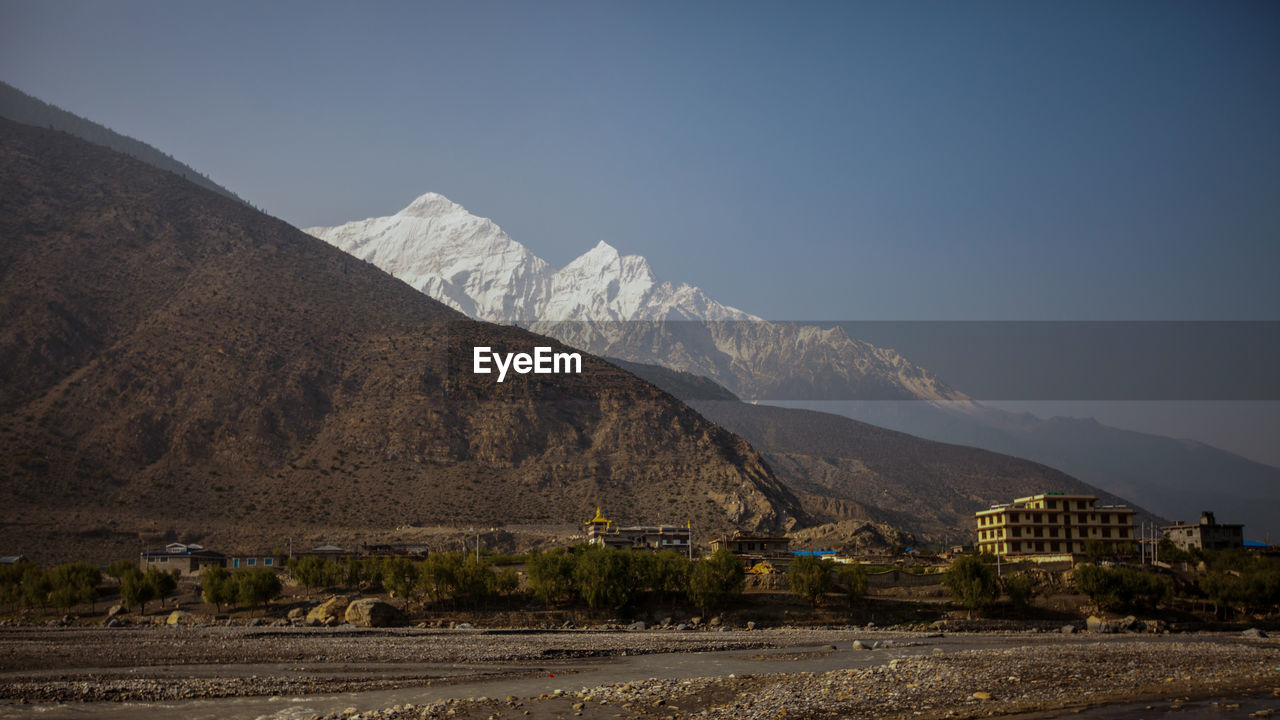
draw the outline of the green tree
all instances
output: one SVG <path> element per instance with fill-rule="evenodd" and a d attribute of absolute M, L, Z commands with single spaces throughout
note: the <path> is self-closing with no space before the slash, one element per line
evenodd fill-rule
<path fill-rule="evenodd" d="M 205 569 L 201 576 L 201 592 L 203 600 L 207 603 L 214 604 L 218 612 L 221 612 L 222 605 L 235 602 L 237 594 L 237 588 L 231 574 L 226 568 L 219 565 L 215 565 Z"/>
<path fill-rule="evenodd" d="M 851 605 L 865 596 L 868 588 L 868 582 L 866 570 L 860 563 L 839 564 L 835 569 L 836 582 Z"/>
<path fill-rule="evenodd" d="M 726 548 L 722 547 L 710 556 L 693 563 L 689 576 L 688 591 L 689 599 L 702 610 L 704 614 L 724 606 L 743 591 L 745 587 L 745 571 L 739 558 Z"/>
<path fill-rule="evenodd" d="M 411 598 L 417 583 L 418 567 L 415 563 L 405 558 L 392 558 L 382 565 L 382 586 L 394 597 Z"/>
<path fill-rule="evenodd" d="M 23 571 L 21 586 L 21 592 L 23 604 L 30 608 L 39 607 L 43 610 L 48 607 L 50 594 L 53 589 L 53 583 L 47 571 L 34 565 L 27 565 Z"/>
<path fill-rule="evenodd" d="M 139 607 L 141 613 L 145 614 L 145 607 L 147 603 L 155 598 L 155 587 L 147 581 L 147 577 L 136 566 L 126 571 L 121 577 L 120 593 L 123 604 L 127 607 Z"/>
<path fill-rule="evenodd" d="M 831 590 L 833 584 L 832 573 L 832 563 L 823 560 L 812 556 L 800 556 L 793 561 L 788 572 L 790 586 L 793 592 L 808 600 L 816 607 L 819 599 Z"/>
<path fill-rule="evenodd" d="M 54 605 L 69 611 L 72 606 L 83 603 L 95 604 L 99 596 L 98 587 L 102 581 L 101 572 L 91 564 L 83 562 L 76 562 L 57 566 L 49 574 L 52 587 L 50 598 Z"/>
<path fill-rule="evenodd" d="M 531 553 L 526 567 L 528 576 L 530 589 L 537 598 L 547 605 L 572 598 L 574 591 L 573 571 L 574 567 L 574 556 L 561 548 L 553 551 Z"/>
<path fill-rule="evenodd" d="M 282 586 L 278 577 L 273 570 L 263 567 L 239 569 L 233 575 L 233 579 L 236 589 L 236 598 L 242 605 L 253 606 L 264 605 L 282 593 Z"/>
<path fill-rule="evenodd" d="M 1009 596 L 1012 605 L 1018 609 L 1026 609 L 1035 595 L 1035 587 L 1031 578 L 1025 574 L 1018 574 L 1005 577 L 1002 582 L 1004 593 Z"/>
<path fill-rule="evenodd" d="M 113 562 L 108 565 L 106 569 L 106 574 L 116 580 L 117 584 L 121 582 L 124 575 L 131 569 L 137 569 L 137 562 L 127 559 L 122 559 Z"/>
<path fill-rule="evenodd" d="M 970 555 L 962 557 L 955 561 L 944 577 L 944 585 L 955 600 L 970 611 L 982 609 L 996 599 L 998 590 L 996 572 L 979 557 Z"/>
<path fill-rule="evenodd" d="M 494 587 L 495 591 L 504 595 L 510 595 L 516 592 L 519 587 L 519 578 L 517 573 L 513 568 L 505 567 L 496 573 Z"/>
<path fill-rule="evenodd" d="M 177 588 L 178 571 L 166 572 L 154 567 L 147 569 L 145 581 L 152 589 L 152 598 L 161 600 L 162 606 L 169 595 Z"/>
<path fill-rule="evenodd" d="M 1076 589 L 1087 596 L 1099 607 L 1117 608 L 1128 607 L 1154 607 L 1172 596 L 1172 583 L 1169 578 L 1129 568 L 1103 568 L 1089 563 L 1075 567 L 1073 578 Z"/>
<path fill-rule="evenodd" d="M 444 553 L 431 553 L 419 567 L 418 584 L 421 593 L 434 602 L 438 602 L 457 593 L 463 567 L 463 557 L 454 551 Z"/>
<path fill-rule="evenodd" d="M 604 607 L 619 607 L 625 604 L 629 598 L 631 587 L 629 561 L 630 552 L 599 545 L 593 545 L 581 549 L 575 555 L 573 578 L 578 593 L 592 611 Z"/>
<path fill-rule="evenodd" d="M 458 569 L 455 594 L 475 604 L 479 604 L 489 597 L 493 591 L 496 579 L 494 572 L 484 561 L 477 559 L 472 555 L 466 555 Z"/>
<path fill-rule="evenodd" d="M 22 601 L 22 580 L 28 563 L 18 563 L 10 565 L 0 565 L 0 602 L 12 608 Z"/>

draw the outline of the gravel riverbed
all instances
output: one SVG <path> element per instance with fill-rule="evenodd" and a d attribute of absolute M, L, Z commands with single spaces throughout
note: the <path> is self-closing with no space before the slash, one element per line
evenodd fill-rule
<path fill-rule="evenodd" d="M 0 702 L 8 704 L 78 703 L 88 711 L 120 702 L 377 692 L 347 696 L 353 703 L 295 717 L 352 720 L 548 718 L 834 718 L 857 717 L 947 718 L 1004 715 L 1146 699 L 1172 700 L 1237 692 L 1280 692 L 1280 641 L 1242 638 L 1238 634 L 1146 636 L 981 633 L 939 634 L 838 629 L 780 629 L 720 632 L 628 631 L 504 632 L 405 629 L 387 630 L 285 628 L 197 627 L 193 628 L 0 628 Z M 506 679 L 540 678 L 547 690 L 490 698 Z M 453 697 L 395 704 L 400 696 L 424 698 L 422 688 L 451 685 Z M 614 680 L 622 673 L 628 681 L 591 683 L 591 676 Z M 876 649 L 853 650 L 855 642 Z"/>

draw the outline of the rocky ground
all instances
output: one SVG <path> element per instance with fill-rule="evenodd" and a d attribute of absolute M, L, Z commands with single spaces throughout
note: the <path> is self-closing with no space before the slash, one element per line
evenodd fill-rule
<path fill-rule="evenodd" d="M 1096 633 L 931 633 L 827 628 L 675 632 L 670 630 L 542 632 L 402 629 L 202 627 L 70 628 L 0 628 L 0 696 L 5 704 L 111 701 L 158 701 L 235 696 L 299 695 L 451 685 L 455 698 L 386 706 L 372 702 L 342 711 L 321 710 L 313 717 L 393 720 L 437 718 L 720 718 L 971 717 L 1040 711 L 1142 699 L 1172 700 L 1242 692 L 1280 692 L 1280 641 L 1239 635 L 1116 635 Z M 701 651 L 724 651 L 733 664 L 701 667 L 701 659 L 674 677 L 639 676 L 623 682 L 592 683 L 582 668 L 598 668 L 602 660 L 662 663 L 669 653 L 673 663 Z M 548 692 L 498 698 L 468 697 L 468 685 L 507 678 L 545 677 L 562 674 Z"/>

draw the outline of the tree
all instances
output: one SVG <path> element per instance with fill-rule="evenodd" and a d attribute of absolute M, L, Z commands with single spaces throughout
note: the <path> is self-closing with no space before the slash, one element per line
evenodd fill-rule
<path fill-rule="evenodd" d="M 627 602 L 631 589 L 628 552 L 605 546 L 593 545 L 580 550 L 575 556 L 573 579 L 578 593 L 592 611 L 604 607 L 619 607 Z"/>
<path fill-rule="evenodd" d="M 113 562 L 106 567 L 106 574 L 114 579 L 120 584 L 124 575 L 131 569 L 137 569 L 137 565 L 134 561 L 127 559 L 122 559 Z"/>
<path fill-rule="evenodd" d="M 436 602 L 453 595 L 457 590 L 463 563 L 461 555 L 455 552 L 431 553 L 419 567 L 418 582 L 419 592 Z"/>
<path fill-rule="evenodd" d="M 165 600 L 176 588 L 178 575 L 178 571 L 167 572 L 159 570 L 158 568 L 152 567 L 147 570 L 145 577 L 145 581 L 149 584 L 152 589 L 152 597 L 161 600 L 163 606 Z"/>
<path fill-rule="evenodd" d="M 383 587 L 394 597 L 406 598 L 410 597 L 417 582 L 418 566 L 406 558 L 394 558 L 387 561 L 382 567 L 381 579 Z"/>
<path fill-rule="evenodd" d="M 1073 576 L 1076 589 L 1087 596 L 1100 607 L 1153 607 L 1172 596 L 1172 583 L 1169 578 L 1129 568 L 1105 568 L 1090 564 L 1083 564 L 1074 569 Z"/>
<path fill-rule="evenodd" d="M 27 564 L 23 571 L 21 586 L 21 592 L 23 604 L 30 608 L 38 606 L 43 610 L 48 607 L 49 596 L 53 589 L 53 585 L 48 572 L 42 568 Z"/>
<path fill-rule="evenodd" d="M 1012 605 L 1017 609 L 1024 609 L 1030 605 L 1031 600 L 1035 595 L 1035 587 L 1030 577 L 1024 574 L 1017 574 L 1004 578 L 1002 582 L 1004 593 L 1009 596 Z"/>
<path fill-rule="evenodd" d="M 860 564 L 842 564 L 837 566 L 835 573 L 837 583 L 851 605 L 865 596 L 868 588 L 868 582 L 865 568 Z"/>
<path fill-rule="evenodd" d="M 462 561 L 457 571 L 455 592 L 458 596 L 466 598 L 475 603 L 480 603 L 492 593 L 495 581 L 495 574 L 484 561 L 477 559 L 471 555 L 467 555 Z"/>
<path fill-rule="evenodd" d="M 694 563 L 690 571 L 688 587 L 689 599 L 699 607 L 704 614 L 724 606 L 730 600 L 740 594 L 745 587 L 745 571 L 739 558 L 726 548 L 722 547 L 710 556 Z"/>
<path fill-rule="evenodd" d="M 120 594 L 123 604 L 127 607 L 139 607 L 141 612 L 145 614 L 145 604 L 155 598 L 155 589 L 147 580 L 146 576 L 135 566 L 125 571 L 121 578 Z"/>
<path fill-rule="evenodd" d="M 812 556 L 800 556 L 793 561 L 788 572 L 790 585 L 793 592 L 807 599 L 816 607 L 818 600 L 832 588 L 832 563 L 823 560 Z"/>
<path fill-rule="evenodd" d="M 273 570 L 263 567 L 236 570 L 233 576 L 233 580 L 236 590 L 236 598 L 242 604 L 250 606 L 264 605 L 282 593 L 282 586 L 278 577 Z"/>
<path fill-rule="evenodd" d="M 220 614 L 223 605 L 235 602 L 237 594 L 236 584 L 232 579 L 231 573 L 224 567 L 215 565 L 205 569 L 202 574 L 201 581 L 201 591 L 202 597 L 206 603 L 214 604 Z"/>
<path fill-rule="evenodd" d="M 101 572 L 91 564 L 83 562 L 76 562 L 58 566 L 48 574 L 52 588 L 50 598 L 54 605 L 69 610 L 72 606 L 82 603 L 95 604 L 99 596 L 98 587 L 102 581 Z"/>
<path fill-rule="evenodd" d="M 530 554 L 527 569 L 530 591 L 547 606 L 554 602 L 571 598 L 574 592 L 573 572 L 574 564 L 573 555 L 560 549 L 546 552 L 534 552 Z"/>
<path fill-rule="evenodd" d="M 944 578 L 944 584 L 954 599 L 970 611 L 981 609 L 996 599 L 998 590 L 996 572 L 978 557 L 970 555 L 962 557 L 954 562 Z"/>

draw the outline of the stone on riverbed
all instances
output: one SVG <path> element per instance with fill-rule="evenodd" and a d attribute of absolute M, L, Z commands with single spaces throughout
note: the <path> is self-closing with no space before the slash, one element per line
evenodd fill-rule
<path fill-rule="evenodd" d="M 405 624 L 405 618 L 401 611 L 385 601 L 369 598 L 354 601 L 347 606 L 345 613 L 345 621 L 349 624 L 361 627 L 386 627 L 397 626 Z"/>

